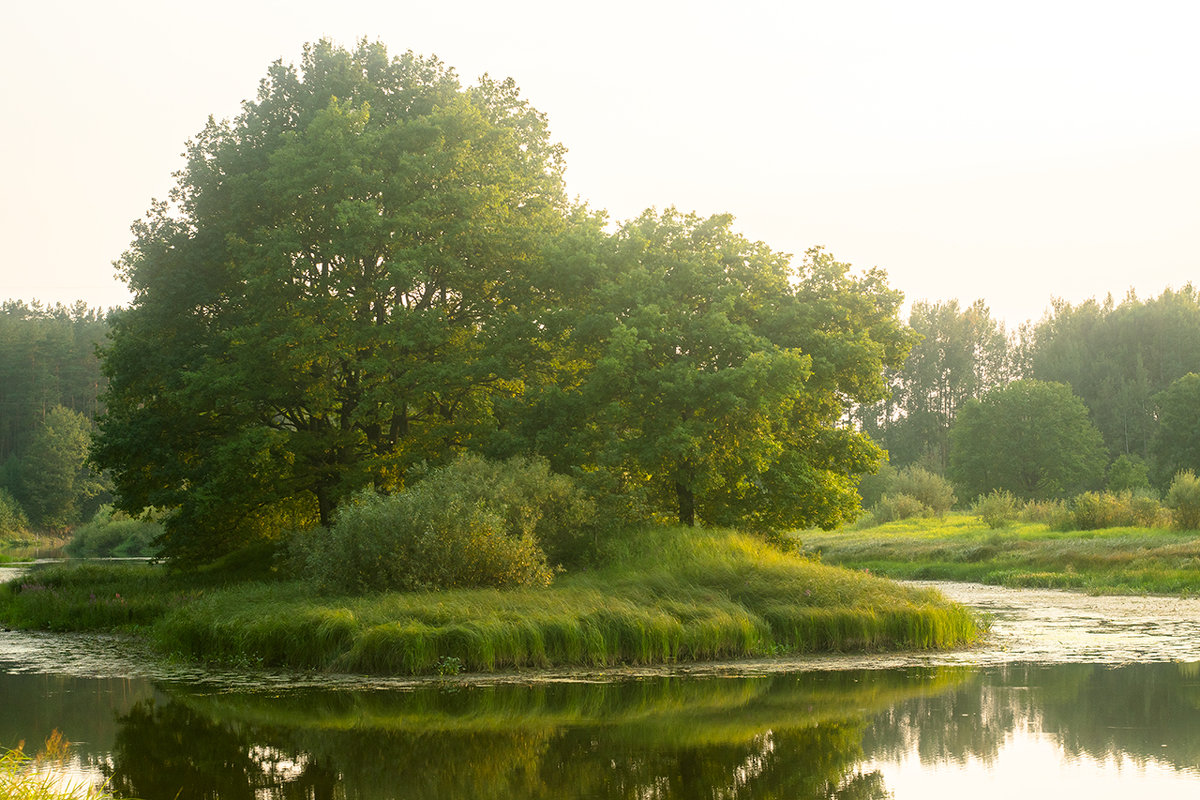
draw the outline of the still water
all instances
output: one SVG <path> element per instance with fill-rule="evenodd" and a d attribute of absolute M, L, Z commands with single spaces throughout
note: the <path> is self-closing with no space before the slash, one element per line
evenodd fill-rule
<path fill-rule="evenodd" d="M 119 793 L 146 798 L 783 798 L 1197 797 L 1200 788 L 1200 605 L 1182 601 L 1090 598 L 1060 593 L 1012 592 L 982 587 L 947 587 L 948 591 L 995 616 L 990 644 L 972 651 L 869 659 L 846 657 L 598 675 L 532 675 L 496 680 L 380 681 L 308 675 L 214 673 L 162 666 L 120 639 L 0 633 L 0 745 L 39 741 L 57 727 L 74 743 L 75 771 L 92 779 L 107 779 Z"/>

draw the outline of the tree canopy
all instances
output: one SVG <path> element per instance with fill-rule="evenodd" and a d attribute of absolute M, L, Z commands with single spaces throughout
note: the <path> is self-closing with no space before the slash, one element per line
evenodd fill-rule
<path fill-rule="evenodd" d="M 966 402 L 950 432 L 950 456 L 949 473 L 964 497 L 972 498 L 996 490 L 1006 490 L 1024 499 L 1044 499 L 1067 496 L 1098 487 L 1103 479 L 1106 457 L 1101 436 L 1089 419 L 1087 406 L 1063 384 L 1021 379 L 988 393 L 981 399 Z"/>
<path fill-rule="evenodd" d="M 1057 302 L 1052 313 L 1034 328 L 1029 377 L 1068 384 L 1087 405 L 1111 455 L 1129 454 L 1150 460 L 1150 444 L 1156 425 L 1154 397 L 1200 364 L 1200 293 L 1190 284 L 1176 290 L 1167 289 L 1158 297 L 1143 301 L 1132 294 L 1121 303 L 1089 301 L 1075 306 Z"/>
<path fill-rule="evenodd" d="M 873 468 L 882 453 L 866 436 L 843 423 L 851 401 L 878 399 L 883 393 L 882 368 L 898 363 L 908 345 L 896 314 L 901 295 L 888 288 L 881 272 L 852 277 L 847 266 L 821 250 L 810 251 L 800 263 L 734 233 L 729 215 L 702 218 L 673 210 L 643 213 L 596 247 L 594 290 L 568 335 L 568 349 L 579 355 L 538 400 L 533 445 L 562 468 L 587 464 L 624 482 L 624 491 L 643 491 L 652 507 L 691 525 L 694 521 L 768 528 L 808 525 L 832 526 L 853 516 L 858 506 L 851 475 Z"/>
<path fill-rule="evenodd" d="M 1165 490 L 1177 473 L 1187 470 L 1200 473 L 1200 374 L 1190 372 L 1175 381 L 1154 399 L 1157 416 L 1157 424 L 1150 442 L 1155 485 Z"/>
<path fill-rule="evenodd" d="M 416 465 L 446 463 L 458 451 L 500 456 L 543 454 L 560 470 L 647 497 L 649 510 L 671 509 L 682 521 L 834 525 L 854 512 L 853 474 L 873 467 L 880 450 L 846 423 L 849 406 L 883 396 L 882 369 L 903 359 L 909 341 L 895 314 L 901 299 L 877 270 L 857 277 L 826 253 L 812 250 L 801 263 L 733 233 L 730 218 L 649 212 L 609 233 L 603 216 L 565 201 L 562 148 L 551 141 L 546 120 L 520 97 L 513 82 L 484 79 L 467 88 L 441 63 L 364 42 L 351 52 L 323 42 L 307 47 L 299 70 L 277 62 L 237 120 L 209 123 L 193 142 L 169 202 L 154 203 L 119 266 L 135 295 L 130 307 L 115 315 L 104 366 L 110 381 L 93 456 L 113 473 L 123 509 L 167 508 L 165 553 L 181 560 L 209 560 L 252 536 L 329 522 L 335 509 L 358 488 L 399 491 Z"/>
<path fill-rule="evenodd" d="M 891 464 L 901 466 L 921 462 L 939 473 L 945 472 L 948 458 L 949 431 L 964 403 L 1006 383 L 1016 376 L 1008 337 L 1002 324 L 993 318 L 986 304 L 980 299 L 963 309 L 956 300 L 935 303 L 920 301 L 913 304 L 907 325 L 916 341 L 900 369 L 890 370 L 891 393 L 880 403 L 859 409 L 858 413 L 864 428 L 887 447 Z"/>
<path fill-rule="evenodd" d="M 300 72 L 277 62 L 236 121 L 210 122 L 190 147 L 170 203 L 157 203 L 134 230 L 135 241 L 119 266 L 135 294 L 130 308 L 117 315 L 105 360 L 111 383 L 95 457 L 114 472 L 124 509 L 158 506 L 179 510 L 167 523 L 168 547 L 222 549 L 263 525 L 327 523 L 340 501 L 360 486 L 398 487 L 407 467 L 469 443 L 486 423 L 490 395 L 513 390 L 506 379 L 536 351 L 526 346 L 537 320 L 526 312 L 536 291 L 541 239 L 562 224 L 561 148 L 551 143 L 544 118 L 519 98 L 514 84 L 485 79 L 467 89 L 441 63 L 409 54 L 390 59 L 382 45 L 363 43 L 352 53 L 324 42 L 306 48 Z"/>
<path fill-rule="evenodd" d="M 99 503 L 91 502 L 102 489 L 97 476 L 83 469 L 93 417 L 97 414 L 103 378 L 96 350 L 108 330 L 104 314 L 80 301 L 69 306 L 7 300 L 0 305 L 0 489 L 1 493 L 0 534 L 27 526 L 59 529 L 77 522 L 80 515 Z"/>

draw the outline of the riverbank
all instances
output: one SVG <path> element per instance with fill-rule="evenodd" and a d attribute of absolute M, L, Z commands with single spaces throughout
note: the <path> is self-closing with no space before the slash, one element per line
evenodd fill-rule
<path fill-rule="evenodd" d="M 959 513 L 937 518 L 911 518 L 861 530 L 809 531 L 799 534 L 803 551 L 828 563 L 907 580 L 950 580 L 1016 587 L 1071 589 L 1099 594 L 1151 594 L 1185 596 L 1200 595 L 1200 532 L 1128 527 L 1085 531 L 1057 531 L 1042 523 L 1015 522 L 1004 528 L 992 529 L 975 516 Z"/>
<path fill-rule="evenodd" d="M 748 658 L 817 652 L 945 648 L 974 643 L 981 631 L 970 611 L 930 590 L 913 588 L 784 553 L 751 536 L 728 532 L 667 528 L 644 531 L 622 543 L 605 568 L 560 576 L 549 589 L 482 590 L 319 597 L 301 580 L 255 580 L 222 584 L 217 575 L 191 576 L 170 573 L 153 566 L 109 565 L 64 566 L 39 570 L 0 588 L 0 623 L 13 627 L 50 630 L 126 630 L 145 636 L 166 656 L 226 664 L 385 674 L 431 674 L 561 667 L 595 667 Z"/>

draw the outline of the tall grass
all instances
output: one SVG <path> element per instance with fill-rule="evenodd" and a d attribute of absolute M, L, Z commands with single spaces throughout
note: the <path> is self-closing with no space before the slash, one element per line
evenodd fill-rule
<path fill-rule="evenodd" d="M 781 553 L 754 538 L 726 532 L 693 532 L 676 529 L 644 532 L 621 563 L 599 571 L 563 578 L 551 589 L 467 590 L 432 593 L 389 593 L 364 597 L 312 598 L 300 584 L 252 585 L 209 595 L 169 613 L 154 630 L 161 648 L 187 656 L 374 673 L 431 673 L 448 658 L 470 671 L 559 666 L 593 667 L 762 656 L 780 653 L 861 649 L 946 647 L 971 641 L 979 633 L 969 613 L 931 593 L 917 592 L 868 575 L 854 574 Z"/>
<path fill-rule="evenodd" d="M 730 532 L 671 528 L 647 530 L 613 545 L 610 567 L 561 577 L 552 587 L 380 593 L 370 595 L 318 596 L 303 582 L 250 583 L 184 592 L 167 577 L 144 603 L 158 609 L 149 629 L 156 644 L 169 654 L 229 663 L 391 674 L 427 674 L 446 670 L 448 664 L 469 671 L 652 664 L 838 650 L 948 647 L 971 642 L 980 633 L 969 612 L 933 593 L 900 586 L 874 576 L 842 570 L 779 551 L 754 537 Z M 25 607 L 27 590 L 11 589 L 7 605 L 0 593 L 0 616 L 10 620 L 43 619 Z M 79 604 L 85 586 L 69 590 L 66 572 L 46 586 Z M 43 598 L 33 597 L 32 608 L 44 609 Z"/>
<path fill-rule="evenodd" d="M 111 800 L 113 795 L 103 788 L 70 778 L 66 771 L 66 762 L 70 746 L 57 730 L 47 741 L 44 751 L 35 756 L 28 756 L 21 747 L 0 752 L 0 798 L 7 800 Z"/>

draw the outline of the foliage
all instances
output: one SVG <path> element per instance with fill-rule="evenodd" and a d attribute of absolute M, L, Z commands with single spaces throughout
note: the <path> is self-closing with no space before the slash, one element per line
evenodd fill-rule
<path fill-rule="evenodd" d="M 24 532 L 29 526 L 28 520 L 20 504 L 7 489 L 0 487 L 0 536 Z"/>
<path fill-rule="evenodd" d="M 919 466 L 911 465 L 898 471 L 891 484 L 891 491 L 913 497 L 926 506 L 931 514 L 940 517 L 950 510 L 956 502 L 953 487 L 943 476 L 931 472 Z"/>
<path fill-rule="evenodd" d="M 1149 447 L 1154 468 L 1155 484 L 1164 489 L 1179 471 L 1185 470 L 1200 471 L 1200 374 L 1190 372 L 1171 383 L 1167 389 L 1155 397 L 1155 406 L 1157 413 L 1157 423 Z"/>
<path fill-rule="evenodd" d="M 1124 491 L 1120 492 L 1086 492 L 1075 497 L 1071 502 L 1071 510 L 1074 527 L 1079 530 L 1092 530 L 1119 527 L 1158 527 L 1164 524 L 1163 507 L 1153 494 Z"/>
<path fill-rule="evenodd" d="M 35 756 L 28 756 L 21 747 L 0 751 L 0 796 L 8 800 L 111 800 L 112 794 L 102 787 L 90 786 L 70 778 L 67 773 L 68 767 L 67 759 L 70 745 L 57 729 L 47 741 L 43 750 Z"/>
<path fill-rule="evenodd" d="M 0 410 L 0 465 L 11 458 L 18 463 L 29 450 L 30 438 L 43 421 L 48 410 L 55 406 L 65 406 L 91 419 L 98 412 L 98 395 L 104 381 L 95 349 L 104 339 L 107 327 L 103 313 L 80 302 L 67 306 L 61 305 L 45 306 L 35 301 L 30 304 L 16 300 L 0 302 Z"/>
<path fill-rule="evenodd" d="M 71 541 L 65 548 L 69 556 L 80 558 L 130 557 L 148 557 L 158 553 L 155 541 L 162 533 L 162 526 L 155 514 L 145 515 L 135 518 L 113 509 L 111 505 L 105 505 L 98 510 L 91 520 L 73 532 Z"/>
<path fill-rule="evenodd" d="M 1041 499 L 1068 496 L 1096 487 L 1102 480 L 1106 459 L 1101 436 L 1089 419 L 1087 407 L 1066 385 L 1023 379 L 991 392 L 981 400 L 968 402 L 962 409 L 951 433 L 950 476 L 965 496 L 977 496 L 998 489 L 1008 490 L 1021 499 Z"/>
<path fill-rule="evenodd" d="M 930 508 L 918 499 L 910 495 L 902 493 L 891 494 L 889 493 L 882 496 L 876 505 L 872 507 L 870 514 L 874 524 L 883 524 L 896 520 L 914 517 L 922 517 L 935 516 Z"/>
<path fill-rule="evenodd" d="M 1122 454 L 1115 459 L 1109 467 L 1106 488 L 1111 492 L 1144 492 L 1150 490 L 1148 466 L 1142 458 L 1136 455 Z"/>
<path fill-rule="evenodd" d="M 978 497 L 972 507 L 972 513 L 979 518 L 991 529 L 999 529 L 1012 523 L 1017 516 L 1018 502 L 1015 496 L 1009 491 L 997 489 L 989 493 Z"/>
<path fill-rule="evenodd" d="M 1002 323 L 992 318 L 984 302 L 980 299 L 963 309 L 956 300 L 936 303 L 920 301 L 913 304 L 908 321 L 908 328 L 918 337 L 903 365 L 891 372 L 892 393 L 882 402 L 857 410 L 863 427 L 887 449 L 892 463 L 900 466 L 921 463 L 939 473 L 944 471 L 948 462 L 949 430 L 964 402 L 1002 385 L 1012 377 L 1014 370 L 1009 354 L 1010 344 Z"/>
<path fill-rule="evenodd" d="M 331 529 L 306 532 L 297 538 L 305 576 L 326 591 L 339 592 L 549 585 L 554 574 L 539 543 L 546 542 L 556 551 L 571 551 L 577 544 L 577 533 L 591 517 L 592 507 L 566 476 L 552 475 L 545 462 L 514 459 L 504 463 L 488 462 L 476 456 L 462 456 L 447 466 L 433 470 L 412 486 L 390 497 L 368 492 L 340 510 Z"/>
<path fill-rule="evenodd" d="M 874 399 L 882 394 L 881 367 L 902 357 L 907 341 L 895 316 L 899 298 L 877 270 L 858 277 L 826 253 L 813 249 L 800 264 L 734 232 L 727 214 L 704 219 L 670 210 L 659 214 L 649 211 L 624 225 L 614 237 L 581 242 L 580 249 L 590 248 L 595 292 L 569 328 L 564 367 L 532 397 L 531 412 L 514 429 L 530 449 L 546 454 L 560 470 L 587 464 L 611 475 L 620 492 L 641 491 L 653 510 L 689 524 L 699 521 L 765 530 L 810 525 L 832 526 L 858 512 L 852 476 L 873 467 L 881 453 L 864 435 L 838 426 L 848 401 Z"/>
<path fill-rule="evenodd" d="M 1023 522 L 1029 522 L 1042 523 L 1052 530 L 1070 530 L 1074 525 L 1073 515 L 1070 506 L 1065 500 L 1059 499 L 1049 500 L 1029 500 L 1022 505 L 1018 513 L 1018 518 Z"/>
<path fill-rule="evenodd" d="M 857 490 L 861 499 L 862 508 L 870 508 L 877 504 L 884 494 L 890 491 L 897 472 L 896 468 L 891 466 L 889 462 L 885 461 L 880 464 L 874 473 L 865 473 L 859 476 L 857 484 Z"/>
<path fill-rule="evenodd" d="M 466 89 L 442 63 L 412 55 L 389 58 L 384 45 L 364 42 L 350 52 L 324 41 L 306 48 L 300 71 L 277 62 L 237 120 L 211 123 L 191 142 L 170 203 L 154 203 L 119 266 L 134 295 L 130 306 L 114 315 L 104 366 L 110 381 L 94 457 L 114 474 L 123 511 L 159 506 L 176 511 L 167 520 L 163 552 L 183 563 L 207 560 L 284 527 L 329 523 L 338 504 L 364 486 L 397 490 L 414 464 L 435 463 L 490 432 L 492 401 L 518 390 L 521 371 L 533 371 L 545 356 L 538 311 L 557 304 L 544 296 L 542 247 L 564 223 L 561 148 L 550 141 L 545 119 L 518 96 L 515 84 L 487 79 Z"/>
<path fill-rule="evenodd" d="M 54 406 L 46 414 L 41 424 L 33 433 L 28 451 L 19 465 L 19 499 L 36 527 L 50 529 L 64 529 L 79 521 L 87 503 L 105 491 L 106 483 L 86 462 L 93 424 L 85 415 L 64 406 Z"/>
<path fill-rule="evenodd" d="M 1195 531 L 1200 529 L 1200 479 L 1189 469 L 1176 474 L 1166 494 L 1165 505 L 1171 509 L 1173 527 L 1183 530 Z"/>
<path fill-rule="evenodd" d="M 1076 306 L 1057 301 L 1052 312 L 1034 330 L 1030 378 L 1066 383 L 1086 403 L 1110 453 L 1148 456 L 1156 425 L 1154 398 L 1179 378 L 1195 370 L 1200 360 L 1200 292 L 1190 283 L 1178 290 L 1167 289 L 1159 297 L 1142 301 L 1132 294 L 1116 305 L 1110 297 L 1103 303 L 1091 300 Z M 1164 486 L 1174 473 L 1159 476 L 1160 486 Z"/>

